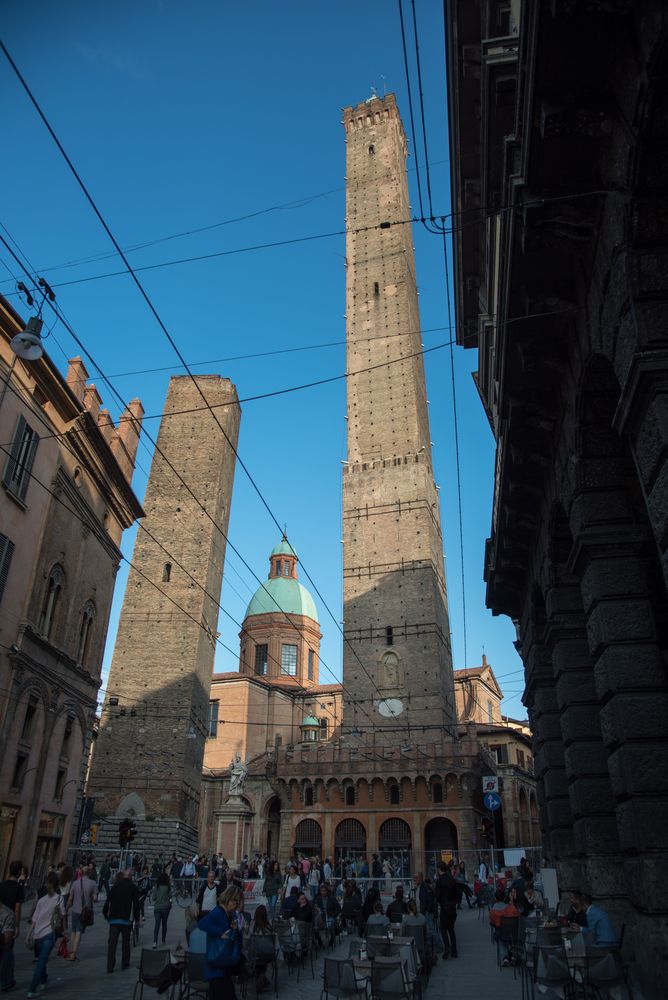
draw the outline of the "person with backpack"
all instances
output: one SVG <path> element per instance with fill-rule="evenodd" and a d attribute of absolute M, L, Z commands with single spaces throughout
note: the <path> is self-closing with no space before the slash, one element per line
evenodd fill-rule
<path fill-rule="evenodd" d="M 209 987 L 209 1000 L 237 1000 L 237 995 L 234 987 L 233 974 L 242 959 L 241 950 L 242 936 L 236 911 L 243 909 L 243 892 L 236 885 L 231 885 L 219 895 L 217 906 L 198 922 L 198 929 L 205 932 L 207 936 L 206 958 L 204 975 Z"/>
<path fill-rule="evenodd" d="M 56 941 L 63 935 L 65 916 L 65 902 L 59 891 L 58 877 L 53 873 L 46 878 L 46 893 L 37 902 L 29 922 L 28 945 L 33 946 L 37 960 L 33 973 L 27 997 L 35 998 L 40 996 L 39 989 L 48 981 L 47 963 Z"/>

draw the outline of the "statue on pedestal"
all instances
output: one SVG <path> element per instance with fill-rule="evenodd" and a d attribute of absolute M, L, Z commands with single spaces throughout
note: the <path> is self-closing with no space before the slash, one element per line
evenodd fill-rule
<path fill-rule="evenodd" d="M 229 792 L 230 796 L 239 796 L 243 793 L 243 788 L 248 772 L 248 763 L 243 761 L 239 752 L 237 750 L 230 764 L 230 781 Z"/>

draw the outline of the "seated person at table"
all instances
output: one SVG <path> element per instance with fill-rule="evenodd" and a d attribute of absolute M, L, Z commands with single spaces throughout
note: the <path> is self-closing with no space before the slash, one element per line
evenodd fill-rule
<path fill-rule="evenodd" d="M 522 890 L 513 886 L 510 891 L 509 896 L 509 901 L 519 912 L 521 917 L 525 917 L 530 914 L 534 907 L 528 900 Z"/>
<path fill-rule="evenodd" d="M 270 984 L 266 971 L 268 965 L 274 961 L 276 955 L 273 928 L 269 921 L 266 906 L 260 904 L 256 909 L 250 927 L 250 932 L 248 944 L 250 953 L 254 956 L 254 967 L 256 975 L 256 994 L 258 994 Z"/>
<path fill-rule="evenodd" d="M 507 966 L 511 964 L 510 944 L 500 940 L 501 917 L 520 917 L 520 912 L 512 902 L 506 904 L 504 889 L 497 889 L 495 895 L 495 902 L 492 906 L 489 913 L 489 921 L 494 929 L 494 937 L 495 941 L 500 941 L 504 954 L 502 965 Z"/>
<path fill-rule="evenodd" d="M 285 896 L 280 911 L 280 916 L 286 919 L 296 917 L 296 911 L 298 907 L 300 890 L 295 885 L 290 889 L 290 894 Z"/>
<path fill-rule="evenodd" d="M 384 914 L 382 904 L 379 899 L 375 904 L 374 908 L 374 912 L 368 919 L 366 925 L 366 934 L 372 936 L 385 935 L 389 928 L 390 922 L 389 917 Z"/>
<path fill-rule="evenodd" d="M 583 929 L 583 934 L 586 944 L 604 948 L 619 948 L 619 938 L 615 931 L 610 917 L 606 911 L 594 904 L 592 897 L 587 894 L 582 894 L 581 906 L 585 907 L 585 913 L 587 922 L 586 929 Z"/>
<path fill-rule="evenodd" d="M 375 886 L 370 886 L 362 907 L 362 919 L 365 924 L 374 911 L 375 905 L 380 899 L 380 894 L 378 890 Z"/>
<path fill-rule="evenodd" d="M 577 924 L 583 928 L 587 927 L 586 907 L 584 904 L 583 894 L 578 890 L 574 890 L 569 893 L 571 905 L 567 913 L 568 924 Z"/>
<path fill-rule="evenodd" d="M 410 926 L 421 926 L 425 927 L 425 935 L 427 923 L 426 916 L 422 913 L 418 913 L 417 906 L 414 899 L 410 899 L 407 904 L 408 912 L 402 917 L 401 926 L 402 934 L 405 927 Z"/>
<path fill-rule="evenodd" d="M 349 882 L 344 892 L 343 898 L 341 902 L 341 914 L 344 925 L 349 922 L 356 926 L 358 933 L 361 933 L 362 927 L 362 904 L 361 897 L 354 883 Z"/>
<path fill-rule="evenodd" d="M 387 915 L 391 923 L 401 923 L 402 918 L 408 911 L 406 903 L 404 899 L 404 893 L 403 888 L 400 884 L 395 891 L 395 899 L 387 906 Z"/>
<path fill-rule="evenodd" d="M 544 899 L 541 893 L 534 888 L 534 884 L 532 880 L 528 880 L 526 884 L 525 897 L 534 909 L 542 909 L 544 906 Z"/>
<path fill-rule="evenodd" d="M 313 905 L 316 928 L 316 933 L 319 943 L 322 944 L 322 939 L 320 933 L 323 928 L 327 931 L 330 945 L 334 937 L 337 918 L 341 911 L 339 902 L 326 884 L 320 884 L 319 891 Z"/>
<path fill-rule="evenodd" d="M 301 892 L 298 897 L 298 905 L 294 915 L 296 920 L 306 923 L 312 923 L 313 918 L 311 905 L 307 899 L 305 894 Z"/>

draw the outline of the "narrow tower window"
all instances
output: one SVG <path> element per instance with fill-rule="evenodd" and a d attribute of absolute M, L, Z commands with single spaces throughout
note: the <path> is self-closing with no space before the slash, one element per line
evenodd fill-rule
<path fill-rule="evenodd" d="M 355 805 L 355 790 L 353 786 L 348 786 L 345 790 L 345 804 L 353 806 Z"/>
<path fill-rule="evenodd" d="M 389 789 L 390 793 L 390 804 L 399 804 L 400 800 L 400 795 L 399 786 L 396 784 L 392 784 Z"/>
<path fill-rule="evenodd" d="M 390 646 L 393 645 L 393 626 L 387 626 L 385 630 L 386 638 L 386 645 Z"/>
<path fill-rule="evenodd" d="M 170 582 L 172 565 L 171 563 L 167 562 L 164 566 L 163 573 L 162 582 Z"/>
<path fill-rule="evenodd" d="M 379 284 L 378 282 L 374 282 L 374 296 L 379 296 Z"/>
<path fill-rule="evenodd" d="M 370 144 L 368 148 L 368 152 L 371 156 L 375 155 L 375 148 L 373 144 Z"/>

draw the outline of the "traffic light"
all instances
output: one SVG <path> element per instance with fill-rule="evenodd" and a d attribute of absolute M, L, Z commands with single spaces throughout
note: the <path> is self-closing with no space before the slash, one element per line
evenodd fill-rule
<path fill-rule="evenodd" d="M 97 825 L 92 825 L 90 829 L 90 834 L 91 844 L 95 846 L 97 843 L 98 828 Z"/>
<path fill-rule="evenodd" d="M 127 836 L 127 842 L 129 843 L 133 841 L 135 837 L 137 832 L 137 828 L 135 823 L 133 820 L 129 825 Z"/>
<path fill-rule="evenodd" d="M 119 823 L 118 838 L 119 847 L 125 847 L 129 840 L 129 832 L 132 824 L 130 820 L 124 819 Z"/>

